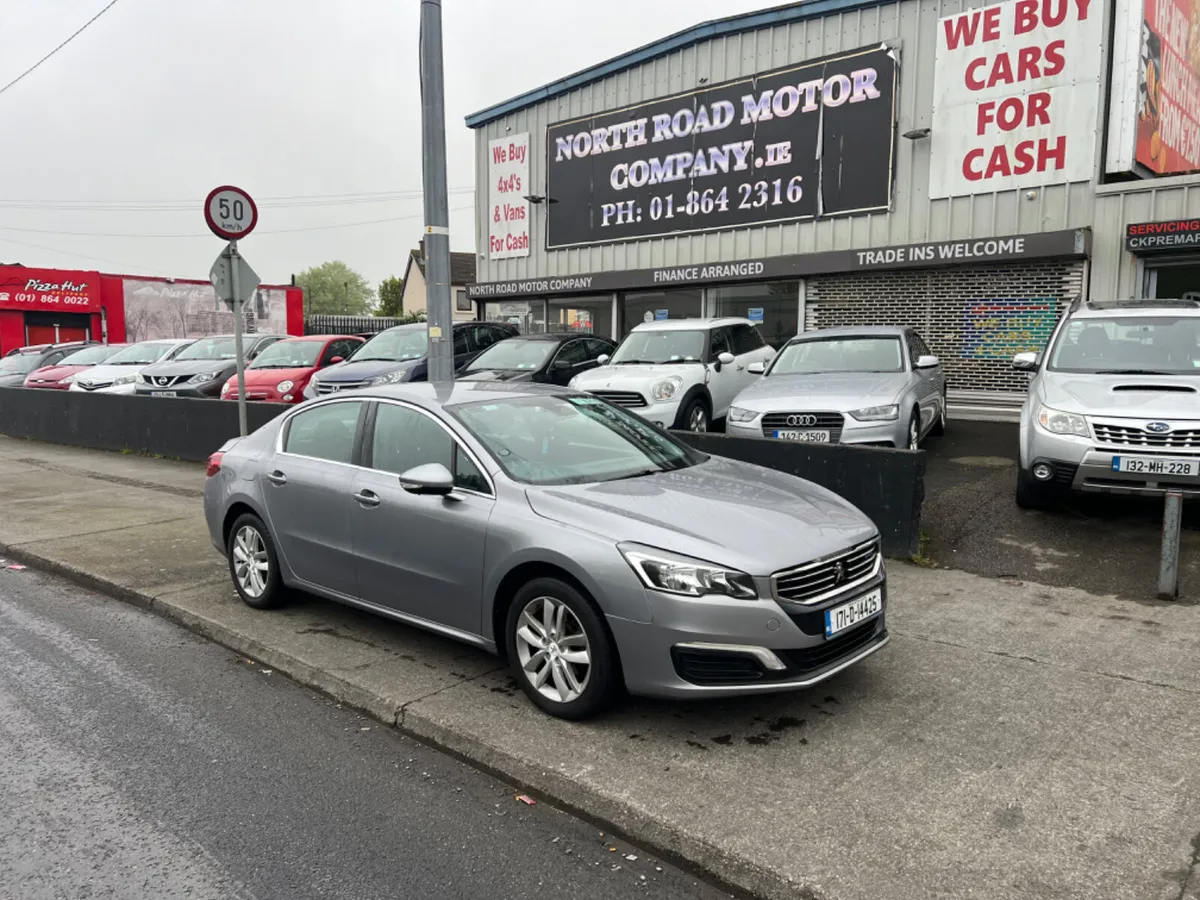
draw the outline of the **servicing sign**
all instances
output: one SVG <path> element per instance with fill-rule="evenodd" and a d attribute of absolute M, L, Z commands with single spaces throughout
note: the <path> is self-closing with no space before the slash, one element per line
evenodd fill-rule
<path fill-rule="evenodd" d="M 609 112 L 554 124 L 547 131 L 548 249 L 889 209 L 894 151 L 894 117 L 898 76 L 897 50 L 873 46 Z"/>

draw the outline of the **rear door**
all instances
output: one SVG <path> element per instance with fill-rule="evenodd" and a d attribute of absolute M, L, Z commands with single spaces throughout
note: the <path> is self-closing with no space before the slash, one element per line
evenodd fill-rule
<path fill-rule="evenodd" d="M 263 489 L 271 531 L 280 552 L 295 575 L 307 583 L 352 597 L 357 595 L 350 516 L 353 505 L 353 483 L 365 401 L 340 399 L 304 408 L 284 424 L 282 451 L 274 453 L 265 467 Z"/>
<path fill-rule="evenodd" d="M 928 349 L 913 329 L 906 329 L 905 334 L 906 347 L 909 354 L 915 388 L 920 407 L 921 425 L 922 432 L 928 430 L 932 425 L 937 415 L 937 406 L 940 395 L 939 368 L 923 369 L 916 367 L 920 356 L 928 354 Z"/>
<path fill-rule="evenodd" d="M 739 392 L 757 380 L 759 376 L 750 372 L 748 367 L 755 362 L 767 362 L 774 353 L 756 328 L 748 324 L 733 325 L 732 341 L 734 354 L 736 358 L 736 370 L 739 382 Z"/>

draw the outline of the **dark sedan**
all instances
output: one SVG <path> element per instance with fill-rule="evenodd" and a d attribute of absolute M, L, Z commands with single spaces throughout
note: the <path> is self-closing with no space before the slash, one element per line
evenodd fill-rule
<path fill-rule="evenodd" d="M 140 372 L 136 384 L 136 394 L 140 396 L 215 398 L 219 396 L 222 386 L 236 372 L 237 362 L 234 335 L 220 335 L 197 340 L 172 359 L 149 365 Z M 243 336 L 243 351 L 246 363 L 255 358 L 264 348 L 288 336 L 276 334 L 249 334 Z"/>
<path fill-rule="evenodd" d="M 557 384 L 565 386 L 575 375 L 599 365 L 598 357 L 613 354 L 616 344 L 607 338 L 569 333 L 549 333 L 518 336 L 494 345 L 479 355 L 464 368 L 458 378 L 468 381 L 513 381 Z"/>

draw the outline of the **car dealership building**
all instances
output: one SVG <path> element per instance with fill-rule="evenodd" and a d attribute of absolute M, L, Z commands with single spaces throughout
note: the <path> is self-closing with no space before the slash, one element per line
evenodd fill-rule
<path fill-rule="evenodd" d="M 696 26 L 469 116 L 476 138 L 478 281 L 467 289 L 486 318 L 514 321 L 526 330 L 580 328 L 620 338 L 641 321 L 705 315 L 747 315 L 775 345 L 801 330 L 862 323 L 914 325 L 944 362 L 954 401 L 982 408 L 1008 406 L 1024 392 L 1026 377 L 1009 368 L 1012 353 L 1040 348 L 1062 310 L 1076 297 L 1184 296 L 1200 286 L 1200 0 L 1007 0 L 943 16 L 940 0 L 811 0 Z"/>

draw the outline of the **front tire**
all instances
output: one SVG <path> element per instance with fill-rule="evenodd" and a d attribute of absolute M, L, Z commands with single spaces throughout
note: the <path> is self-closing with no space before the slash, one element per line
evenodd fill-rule
<path fill-rule="evenodd" d="M 681 427 L 686 430 L 698 433 L 704 433 L 708 431 L 710 422 L 708 408 L 703 399 L 696 397 L 688 403 L 679 419 Z"/>
<path fill-rule="evenodd" d="M 249 606 L 256 609 L 265 610 L 279 607 L 286 598 L 276 551 L 268 529 L 258 517 L 250 512 L 238 517 L 230 528 L 227 543 L 227 557 L 234 586 L 242 600 Z"/>
<path fill-rule="evenodd" d="M 920 441 L 920 415 L 918 410 L 914 409 L 911 414 L 907 431 L 907 441 L 906 448 L 914 451 L 919 449 Z"/>
<path fill-rule="evenodd" d="M 1051 499 L 1048 489 L 1034 479 L 1030 473 L 1023 469 L 1018 468 L 1015 500 L 1018 507 L 1027 510 L 1045 510 L 1050 504 Z"/>
<path fill-rule="evenodd" d="M 938 416 L 930 433 L 935 436 L 944 436 L 946 432 L 947 420 L 947 395 L 943 390 Z"/>
<path fill-rule="evenodd" d="M 591 717 L 612 703 L 620 681 L 620 670 L 614 643 L 600 615 L 590 600 L 569 584 L 555 578 L 534 579 L 519 590 L 508 612 L 505 631 L 507 649 L 512 673 L 529 699 L 544 712 L 563 719 L 578 720 Z"/>

